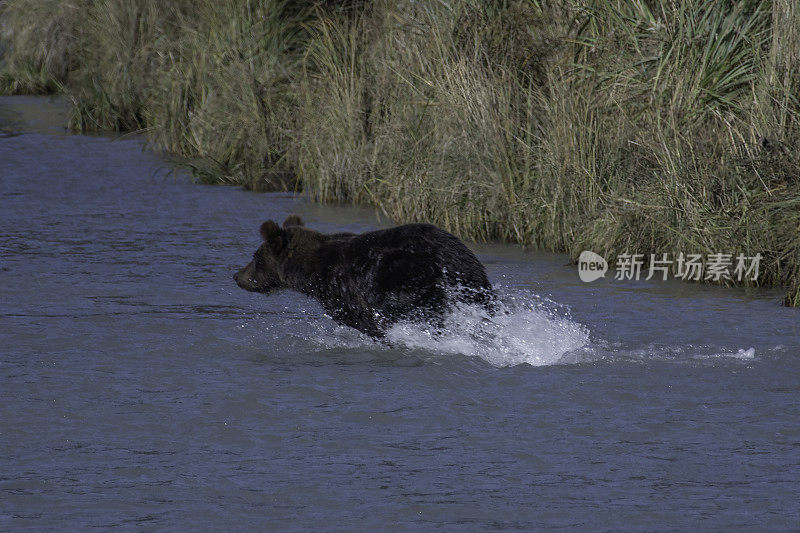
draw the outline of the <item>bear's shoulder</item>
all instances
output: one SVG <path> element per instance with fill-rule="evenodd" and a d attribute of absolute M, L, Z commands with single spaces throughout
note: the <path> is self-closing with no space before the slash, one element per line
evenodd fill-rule
<path fill-rule="evenodd" d="M 419 224 L 408 224 L 374 231 L 361 234 L 352 235 L 352 243 L 357 244 L 387 246 L 391 248 L 435 239 L 444 241 L 448 241 L 455 238 L 443 230 L 431 224 L 417 223 Z"/>

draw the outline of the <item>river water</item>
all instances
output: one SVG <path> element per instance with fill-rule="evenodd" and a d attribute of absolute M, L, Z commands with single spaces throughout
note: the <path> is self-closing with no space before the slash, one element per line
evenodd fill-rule
<path fill-rule="evenodd" d="M 440 338 L 408 323 L 392 329 L 390 343 L 377 343 L 331 321 L 317 303 L 291 291 L 265 297 L 238 289 L 231 278 L 259 245 L 258 226 L 264 220 L 299 213 L 309 227 L 327 232 L 365 231 L 386 225 L 371 210 L 313 205 L 297 197 L 194 184 L 135 137 L 83 136 L 63 133 L 65 105 L 45 99 L 0 98 L 0 530 L 18 529 L 293 530 L 491 530 L 557 528 L 592 530 L 713 529 L 800 529 L 800 313 L 780 306 L 781 291 L 730 289 L 684 283 L 604 280 L 583 284 L 565 256 L 531 252 L 505 245 L 472 245 L 500 292 L 506 312 L 489 324 L 469 309 L 456 310 Z"/>

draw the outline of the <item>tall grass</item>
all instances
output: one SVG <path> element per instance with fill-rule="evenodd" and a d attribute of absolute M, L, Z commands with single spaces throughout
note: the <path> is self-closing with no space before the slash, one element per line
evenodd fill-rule
<path fill-rule="evenodd" d="M 78 60 L 76 30 L 86 6 L 85 2 L 63 2 L 59 0 L 44 0 L 36 2 L 0 2 L 0 71 L 0 93 L 9 94 L 50 93 L 60 90 L 70 71 Z"/>
<path fill-rule="evenodd" d="M 409 0 L 303 2 L 242 0 L 158 3 L 153 0 L 3 1 L 1 91 L 10 92 L 64 91 L 73 101 L 73 129 L 145 130 L 154 145 L 183 156 L 201 180 L 263 189 L 301 189 L 317 200 L 372 204 L 397 221 L 426 220 L 473 240 L 500 239 L 573 254 L 589 248 L 613 261 L 619 253 L 762 253 L 760 285 L 790 285 L 787 305 L 800 305 L 800 154 L 800 9 L 794 0 L 649 2 L 630 0 L 549 1 L 539 0 L 413 2 Z"/>

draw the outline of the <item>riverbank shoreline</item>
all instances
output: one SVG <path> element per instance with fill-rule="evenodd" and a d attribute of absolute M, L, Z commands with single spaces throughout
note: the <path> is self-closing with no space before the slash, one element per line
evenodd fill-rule
<path fill-rule="evenodd" d="M 34 0 L 4 2 L 0 90 L 6 93 L 62 93 L 71 101 L 70 127 L 77 131 L 110 130 L 144 132 L 153 147 L 186 159 L 198 180 L 266 190 L 301 190 L 314 201 L 370 204 L 395 222 L 427 221 L 470 240 L 512 242 L 576 257 L 586 249 L 603 256 L 612 270 L 625 255 L 641 254 L 645 271 L 653 258 L 698 255 L 705 269 L 716 254 L 731 255 L 731 274 L 738 256 L 762 258 L 756 279 L 716 279 L 716 283 L 789 287 L 785 304 L 800 306 L 800 156 L 791 148 L 800 142 L 800 23 L 800 11 L 788 0 L 767 6 L 745 2 L 652 12 L 639 3 L 449 2 L 425 5 L 397 2 L 177 2 L 165 7 L 149 0 L 113 3 L 90 0 L 74 4 Z"/>

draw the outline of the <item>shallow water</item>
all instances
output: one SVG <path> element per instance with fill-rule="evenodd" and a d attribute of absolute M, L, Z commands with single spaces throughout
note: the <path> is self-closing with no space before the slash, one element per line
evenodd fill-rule
<path fill-rule="evenodd" d="M 557 528 L 598 530 L 727 529 L 798 530 L 800 516 L 800 314 L 779 305 L 781 291 L 729 289 L 674 282 L 581 282 L 566 257 L 499 245 L 474 245 L 508 311 L 489 323 L 471 308 L 457 310 L 440 338 L 416 325 L 399 325 L 390 333 L 391 345 L 377 343 L 332 322 L 315 302 L 290 291 L 267 297 L 239 290 L 230 277 L 257 248 L 259 222 L 298 212 L 314 230 L 363 232 L 383 225 L 370 210 L 314 205 L 287 194 L 255 194 L 233 188 L 196 185 L 133 137 L 64 135 L 64 105 L 44 99 L 4 98 L 0 100 L 0 194 L 3 217 L 0 238 L 0 529 L 78 529 L 118 527 L 153 529 L 426 529 L 463 530 Z"/>

